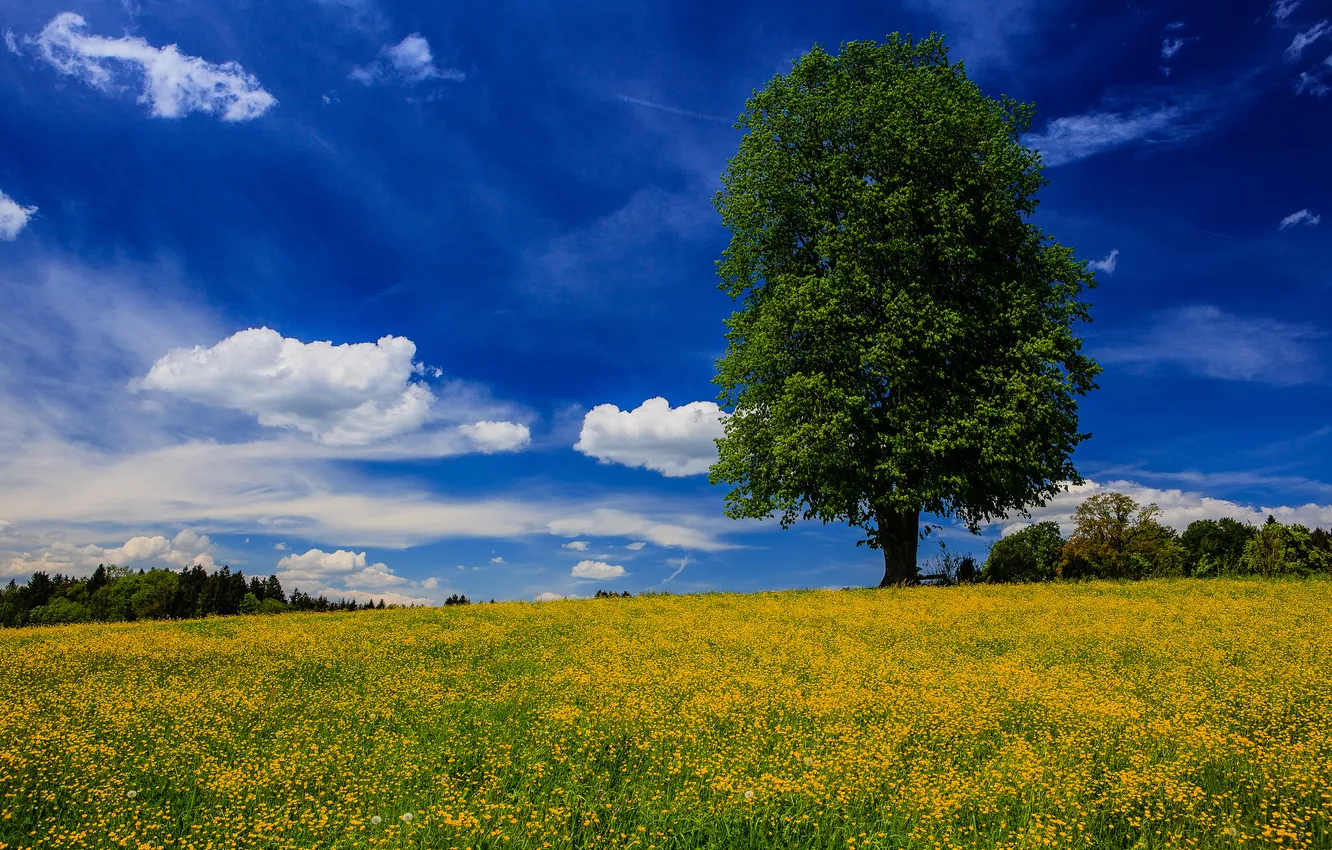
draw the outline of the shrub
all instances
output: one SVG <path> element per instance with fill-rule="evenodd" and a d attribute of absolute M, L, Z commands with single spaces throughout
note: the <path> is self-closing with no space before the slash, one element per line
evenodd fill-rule
<path fill-rule="evenodd" d="M 1061 547 L 1064 543 L 1057 522 L 1045 521 L 1024 528 L 995 542 L 992 546 L 980 574 L 981 581 L 990 582 L 1024 582 L 1047 581 L 1056 577 Z"/>

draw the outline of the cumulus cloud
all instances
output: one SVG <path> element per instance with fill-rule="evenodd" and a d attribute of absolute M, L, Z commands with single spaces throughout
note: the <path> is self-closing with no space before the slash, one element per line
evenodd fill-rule
<path fill-rule="evenodd" d="M 1286 50 L 1286 56 L 1292 60 L 1300 58 L 1305 48 L 1316 41 L 1329 31 L 1329 23 L 1326 19 L 1319 22 L 1309 29 L 1305 31 L 1297 33 Z"/>
<path fill-rule="evenodd" d="M 411 584 L 408 579 L 398 576 L 383 562 L 369 562 L 365 552 L 358 553 L 340 549 L 330 552 L 314 548 L 302 554 L 294 554 L 283 557 L 277 563 L 279 580 L 290 586 L 311 585 L 327 588 L 334 582 L 341 582 L 342 588 L 333 588 L 335 593 L 348 594 L 354 591 L 371 592 Z"/>
<path fill-rule="evenodd" d="M 1302 209 L 1282 219 L 1277 230 L 1282 230 L 1300 224 L 1305 224 L 1310 226 L 1314 226 L 1320 223 L 1320 216 L 1313 214 L 1307 209 Z"/>
<path fill-rule="evenodd" d="M 495 564 L 504 564 L 505 562 L 503 557 L 499 556 L 495 556 L 490 559 L 488 563 Z"/>
<path fill-rule="evenodd" d="M 278 551 L 287 551 L 291 548 L 284 542 L 278 542 L 272 547 Z"/>
<path fill-rule="evenodd" d="M 609 564 L 601 561 L 583 560 L 574 565 L 571 571 L 571 576 L 575 578 L 600 579 L 611 579 L 623 577 L 628 575 L 622 566 Z"/>
<path fill-rule="evenodd" d="M 460 81 L 465 79 L 465 73 L 455 69 L 437 67 L 434 63 L 428 40 L 418 33 L 413 33 L 396 44 L 383 46 L 377 60 L 367 65 L 354 67 L 348 77 L 366 85 L 374 85 L 380 83 L 397 83 L 414 84 L 433 79 Z"/>
<path fill-rule="evenodd" d="M 589 547 L 589 541 L 575 540 L 562 544 L 562 548 L 577 551 L 586 551 Z"/>
<path fill-rule="evenodd" d="M 375 342 L 333 345 L 330 341 L 303 343 L 265 327 L 240 331 L 210 347 L 177 348 L 158 358 L 144 377 L 131 383 L 133 389 L 167 392 L 205 405 L 236 410 L 254 416 L 261 425 L 291 429 L 309 434 L 321 445 L 362 448 L 362 456 L 440 456 L 475 451 L 486 453 L 516 450 L 530 444 L 530 430 L 526 425 L 505 421 L 483 420 L 448 431 L 419 432 L 431 421 L 453 419 L 483 411 L 501 412 L 504 408 L 486 400 L 482 393 L 457 380 L 446 385 L 438 397 L 419 376 L 440 371 L 415 362 L 416 344 L 403 337 L 386 336 Z"/>
<path fill-rule="evenodd" d="M 1103 260 L 1089 262 L 1089 266 L 1093 269 L 1111 274 L 1115 271 L 1117 263 L 1118 249 L 1112 249 L 1109 255 Z"/>
<path fill-rule="evenodd" d="M 75 12 L 65 12 L 53 18 L 39 34 L 35 42 L 43 59 L 61 73 L 77 77 L 93 88 L 109 92 L 115 88 L 115 75 L 109 61 L 142 76 L 141 103 L 148 104 L 154 117 L 177 118 L 193 112 L 216 113 L 225 121 L 242 121 L 258 118 L 278 102 L 261 87 L 256 77 L 234 61 L 216 64 L 180 52 L 175 44 L 159 48 L 138 37 L 109 38 L 86 34 L 86 20 Z"/>
<path fill-rule="evenodd" d="M 135 536 L 119 546 L 105 547 L 95 544 L 80 546 L 64 542 L 59 542 L 25 552 L 9 553 L 8 557 L 0 560 L 0 577 L 25 577 L 39 571 L 77 576 L 90 575 L 99 564 L 116 564 L 122 566 L 183 568 L 197 564 L 207 568 L 214 567 L 215 546 L 208 537 L 189 530 L 182 530 L 170 539 L 164 536 Z"/>
<path fill-rule="evenodd" d="M 529 426 L 505 421 L 480 421 L 475 423 L 458 426 L 458 431 L 471 441 L 478 451 L 490 453 L 516 450 L 528 446 L 532 440 Z"/>
<path fill-rule="evenodd" d="M 176 349 L 158 359 L 146 376 L 134 384 L 138 388 L 170 392 L 210 406 L 236 409 L 255 416 L 262 425 L 294 428 L 312 435 L 317 441 L 333 445 L 360 445 L 420 428 L 426 422 L 435 397 L 425 385 L 412 380 L 415 345 L 408 338 L 385 336 L 377 342 L 335 345 L 330 342 L 300 343 L 265 327 L 241 331 L 209 348 Z"/>
<path fill-rule="evenodd" d="M 1095 350 L 1094 356 L 1103 363 L 1125 363 L 1147 367 L 1173 365 L 1202 376 L 1230 380 L 1245 380 L 1287 386 L 1315 379 L 1322 373 L 1323 356 L 1315 343 L 1327 334 L 1312 325 L 1290 323 L 1268 318 L 1233 316 L 1213 306 L 1202 305 L 1185 307 L 1160 314 L 1134 344 Z"/>
<path fill-rule="evenodd" d="M 22 206 L 0 190 L 0 240 L 13 241 L 37 211 L 37 206 Z"/>
<path fill-rule="evenodd" d="M 585 415 L 580 437 L 574 449 L 603 463 L 615 463 L 657 471 L 668 477 L 679 477 L 706 473 L 716 458 L 715 440 L 724 434 L 723 421 L 726 415 L 714 402 L 695 402 L 672 409 L 666 399 L 659 397 L 644 401 L 636 410 L 622 411 L 613 404 L 598 405 Z"/>

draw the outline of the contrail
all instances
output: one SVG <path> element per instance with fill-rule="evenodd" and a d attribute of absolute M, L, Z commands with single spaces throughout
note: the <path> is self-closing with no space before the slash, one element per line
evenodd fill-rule
<path fill-rule="evenodd" d="M 1174 226 L 1193 231 L 1226 239 L 1233 239 L 1233 237 L 1213 232 L 1175 223 L 1170 223 Z"/>
<path fill-rule="evenodd" d="M 722 117 L 681 109 L 617 93 L 616 98 L 621 101 L 667 112 L 684 116 L 728 124 L 732 124 L 734 120 Z"/>
<path fill-rule="evenodd" d="M 692 562 L 691 558 L 686 554 L 681 560 L 677 569 L 670 576 L 663 580 L 663 584 L 669 582 L 679 575 L 686 566 Z"/>

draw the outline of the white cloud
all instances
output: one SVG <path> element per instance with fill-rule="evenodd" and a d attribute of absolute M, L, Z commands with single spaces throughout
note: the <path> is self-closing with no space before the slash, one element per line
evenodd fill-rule
<path fill-rule="evenodd" d="M 1089 266 L 1093 269 L 1111 274 L 1114 273 L 1117 263 L 1118 249 L 1112 249 L 1110 253 L 1105 259 L 1097 261 L 1090 262 Z"/>
<path fill-rule="evenodd" d="M 425 385 L 411 380 L 416 347 L 408 338 L 385 336 L 375 343 L 333 345 L 329 342 L 300 343 L 265 327 L 241 331 L 209 348 L 177 349 L 161 357 L 135 387 L 170 392 L 210 406 L 236 409 L 255 416 L 262 425 L 299 429 L 330 445 L 361 445 L 418 429 L 427 421 L 435 397 Z"/>
<path fill-rule="evenodd" d="M 532 440 L 529 426 L 505 421 L 480 421 L 475 423 L 458 426 L 458 431 L 470 440 L 477 449 L 484 453 L 511 451 L 528 446 Z"/>
<path fill-rule="evenodd" d="M 586 551 L 589 547 L 588 541 L 576 540 L 562 544 L 562 548 L 578 551 Z"/>
<path fill-rule="evenodd" d="M 383 562 L 369 562 L 365 552 L 357 553 L 341 549 L 329 552 L 314 548 L 304 553 L 285 556 L 278 561 L 278 579 L 288 586 L 297 587 L 303 582 L 325 588 L 333 582 L 341 582 L 342 588 L 334 589 L 334 593 L 369 592 L 409 584 L 408 580 L 396 574 Z M 306 590 L 314 596 L 318 593 Z"/>
<path fill-rule="evenodd" d="M 463 72 L 449 68 L 440 68 L 435 65 L 427 39 L 416 32 L 396 44 L 383 46 L 378 59 L 369 65 L 354 67 L 348 77 L 366 85 L 391 82 L 413 84 L 432 79 L 462 81 L 466 76 Z"/>
<path fill-rule="evenodd" d="M 1294 88 L 1295 94 L 1301 94 L 1307 91 L 1316 96 L 1321 97 L 1329 91 L 1329 86 L 1323 83 L 1321 75 L 1306 72 L 1300 72 L 1299 76 Z"/>
<path fill-rule="evenodd" d="M 670 575 L 663 580 L 663 584 L 668 583 L 676 578 L 689 564 L 693 562 L 692 558 L 688 554 L 678 559 L 667 559 L 667 564 L 676 568 Z"/>
<path fill-rule="evenodd" d="M 546 602 L 564 600 L 578 600 L 586 598 L 576 594 L 560 594 L 549 591 L 538 594 L 532 598 L 534 602 Z"/>
<path fill-rule="evenodd" d="M 440 580 L 438 577 L 432 576 L 422 581 L 419 585 L 424 589 L 428 589 L 433 590 L 439 587 Z"/>
<path fill-rule="evenodd" d="M 1314 343 L 1327 334 L 1312 325 L 1288 323 L 1273 319 L 1241 317 L 1227 314 L 1214 306 L 1186 306 L 1160 314 L 1135 344 L 1099 349 L 1092 353 L 1101 363 L 1125 363 L 1146 366 L 1173 364 L 1205 377 L 1263 382 L 1286 386 L 1316 379 L 1322 372 L 1323 357 Z"/>
<path fill-rule="evenodd" d="M 574 565 L 571 571 L 571 576 L 577 578 L 600 579 L 609 579 L 618 578 L 628 575 L 621 565 L 612 565 L 601 561 L 583 560 Z"/>
<path fill-rule="evenodd" d="M 22 206 L 0 190 L 0 240 L 13 241 L 24 228 L 38 208 L 34 206 Z"/>
<path fill-rule="evenodd" d="M 287 551 L 291 548 L 284 542 L 278 542 L 272 547 L 278 551 Z"/>
<path fill-rule="evenodd" d="M 490 559 L 488 563 L 495 564 L 504 564 L 505 562 L 503 557 L 499 556 L 495 556 Z"/>
<path fill-rule="evenodd" d="M 1174 21 L 1166 24 L 1165 28 L 1167 31 L 1183 29 L 1186 26 L 1184 22 L 1180 21 Z"/>
<path fill-rule="evenodd" d="M 77 576 L 90 575 L 99 564 L 130 566 L 182 568 L 197 564 L 207 568 L 214 567 L 215 546 L 208 537 L 189 530 L 182 530 L 172 538 L 161 536 L 135 536 L 119 546 L 109 548 L 93 544 L 79 546 L 64 542 L 57 542 L 26 552 L 10 553 L 8 558 L 0 559 L 0 577 L 24 577 L 38 571 Z"/>
<path fill-rule="evenodd" d="M 194 528 L 203 533 L 303 540 L 322 549 L 400 548 L 453 539 L 497 540 L 550 535 L 565 541 L 601 537 L 710 551 L 732 548 L 726 537 L 756 529 L 724 518 L 703 501 L 608 494 L 587 498 L 524 490 L 489 496 L 440 494 L 416 478 L 365 469 L 346 460 L 400 460 L 473 450 L 453 427 L 361 447 L 328 446 L 298 434 L 265 431 L 242 415 L 202 415 L 164 394 L 165 411 L 147 412 L 126 388 L 124 375 L 145 375 L 164 351 L 190 346 L 195 339 L 222 339 L 227 333 L 172 267 L 121 264 L 103 270 L 50 262 L 22 262 L 0 268 L 0 348 L 24 352 L 23 358 L 0 358 L 0 514 L 22 541 L 3 545 L 14 552 L 39 549 L 53 541 L 121 541 L 165 525 Z M 476 386 L 448 380 L 435 389 L 435 420 L 452 417 L 452 424 L 505 418 L 511 412 Z"/>
<path fill-rule="evenodd" d="M 1178 124 L 1186 113 L 1181 107 L 1164 106 L 1153 109 L 1141 108 L 1129 113 L 1107 112 L 1057 118 L 1047 124 L 1044 132 L 1028 134 L 1023 137 L 1023 145 L 1039 150 L 1045 165 L 1054 167 L 1094 155 L 1157 133 L 1164 133 L 1169 136 L 1182 136 L 1188 131 Z"/>
<path fill-rule="evenodd" d="M 1277 0 L 1272 5 L 1270 9 L 1270 14 L 1276 19 L 1279 24 L 1283 24 L 1301 3 L 1301 0 Z"/>
<path fill-rule="evenodd" d="M 6 28 L 3 32 L 3 39 L 7 50 L 12 54 L 19 55 L 21 51 L 14 33 L 12 29 Z"/>
<path fill-rule="evenodd" d="M 627 550 L 636 551 L 642 550 L 646 545 L 647 543 L 640 541 L 628 543 L 625 547 Z"/>
<path fill-rule="evenodd" d="M 227 121 L 243 121 L 260 117 L 278 102 L 261 87 L 256 77 L 234 61 L 217 64 L 182 54 L 174 43 L 157 49 L 141 38 L 128 36 L 115 39 L 85 34 L 86 20 L 74 12 L 59 14 L 49 22 L 36 39 L 42 58 L 61 73 L 79 77 L 87 84 L 102 91 L 113 90 L 113 72 L 105 61 L 110 60 L 138 69 L 144 79 L 140 102 L 149 104 L 154 116 L 175 119 L 191 112 L 218 113 Z"/>
<path fill-rule="evenodd" d="M 1161 55 L 1164 60 L 1169 60 L 1175 56 L 1184 44 L 1183 38 L 1171 39 L 1166 38 L 1162 41 Z"/>
<path fill-rule="evenodd" d="M 1320 216 L 1313 214 L 1307 209 L 1302 209 L 1282 219 L 1277 230 L 1282 230 L 1302 223 L 1313 227 L 1321 222 Z"/>
<path fill-rule="evenodd" d="M 1322 20 L 1308 30 L 1296 34 L 1286 51 L 1286 56 L 1290 59 L 1299 59 L 1305 48 L 1317 40 L 1323 35 L 1329 31 L 1329 24 L 1328 20 Z"/>
<path fill-rule="evenodd" d="M 726 415 L 714 402 L 695 402 L 672 409 L 666 399 L 658 397 L 646 401 L 636 410 L 623 411 L 611 404 L 598 405 L 586 414 L 578 442 L 574 445 L 575 449 L 604 463 L 614 462 L 633 467 L 643 467 L 660 472 L 667 477 L 679 477 L 706 473 L 718 454 L 714 440 L 725 433 L 722 421 Z"/>

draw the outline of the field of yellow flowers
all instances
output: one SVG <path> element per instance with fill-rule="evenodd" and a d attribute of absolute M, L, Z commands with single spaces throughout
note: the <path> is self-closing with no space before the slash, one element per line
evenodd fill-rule
<path fill-rule="evenodd" d="M 1332 847 L 1332 584 L 1318 581 L 1180 581 L 700 595 L 47 628 L 0 633 L 0 847 L 259 848 L 831 848 Z"/>

